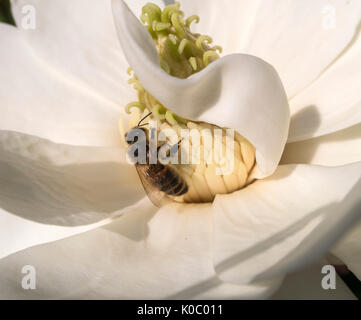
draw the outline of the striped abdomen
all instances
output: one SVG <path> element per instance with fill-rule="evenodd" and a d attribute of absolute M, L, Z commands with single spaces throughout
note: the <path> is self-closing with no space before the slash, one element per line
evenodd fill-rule
<path fill-rule="evenodd" d="M 152 184 L 156 187 L 161 191 L 170 196 L 182 196 L 188 192 L 188 186 L 184 180 L 171 166 L 158 163 L 159 164 L 148 164 L 147 175 L 148 180 L 152 182 Z"/>

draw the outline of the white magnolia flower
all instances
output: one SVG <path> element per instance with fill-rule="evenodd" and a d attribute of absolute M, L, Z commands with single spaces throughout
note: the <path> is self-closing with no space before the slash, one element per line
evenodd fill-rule
<path fill-rule="evenodd" d="M 0 97 L 1 101 L 0 134 L 0 239 L 1 245 L 0 276 L 1 298 L 268 298 L 280 285 L 285 274 L 297 270 L 322 256 L 354 224 L 354 230 L 345 236 L 332 251 L 361 279 L 360 213 L 361 195 L 361 59 L 360 17 L 361 2 L 357 0 L 319 0 L 310 2 L 279 0 L 249 1 L 180 1 L 186 15 L 197 14 L 202 18 L 197 32 L 211 35 L 224 49 L 224 57 L 187 80 L 172 78 L 160 68 L 154 46 L 147 31 L 120 0 L 109 1 L 99 0 L 17 0 L 11 5 L 18 28 L 0 24 Z M 236 129 L 256 147 L 261 179 L 239 191 L 217 197 L 212 204 L 171 204 L 157 210 L 145 196 L 134 167 L 126 163 L 118 129 L 118 120 L 126 104 L 136 99 L 135 92 L 128 87 L 126 70 L 130 63 L 145 88 L 168 108 L 181 116 L 194 120 L 202 120 Z M 37 290 L 24 290 L 21 285 L 21 269 L 28 264 L 37 270 Z M 23 29 L 24 4 L 36 8 L 36 29 Z M 276 68 L 287 93 L 291 114 L 290 128 L 287 136 L 289 113 L 282 101 L 283 88 L 274 70 L 265 61 Z M 127 1 L 137 17 L 145 1 Z M 264 60 L 244 55 L 229 55 L 240 52 L 257 56 Z"/>

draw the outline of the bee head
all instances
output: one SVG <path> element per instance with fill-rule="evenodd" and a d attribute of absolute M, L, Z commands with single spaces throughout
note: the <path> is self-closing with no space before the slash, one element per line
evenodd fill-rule
<path fill-rule="evenodd" d="M 144 126 L 148 124 L 143 124 L 141 123 L 153 113 L 151 111 L 150 113 L 141 119 L 136 127 L 133 128 L 125 134 L 125 141 L 130 145 L 135 143 L 139 141 L 143 141 L 146 142 L 147 138 L 146 139 L 148 130 L 147 130 Z"/>
<path fill-rule="evenodd" d="M 128 131 L 125 135 L 125 141 L 130 145 L 131 145 L 139 141 L 146 141 L 147 133 L 147 129 L 143 127 L 139 127 L 137 126 Z"/>

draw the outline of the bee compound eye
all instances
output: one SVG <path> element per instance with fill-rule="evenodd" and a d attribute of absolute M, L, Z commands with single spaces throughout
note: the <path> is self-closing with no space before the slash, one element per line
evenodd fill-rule
<path fill-rule="evenodd" d="M 125 134 L 125 138 L 127 143 L 130 144 L 132 144 L 138 141 L 139 137 L 139 134 L 137 130 L 131 129 L 133 130 L 131 130 Z"/>

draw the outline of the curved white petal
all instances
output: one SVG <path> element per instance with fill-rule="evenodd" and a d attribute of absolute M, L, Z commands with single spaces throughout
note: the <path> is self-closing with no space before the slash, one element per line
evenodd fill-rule
<path fill-rule="evenodd" d="M 325 259 L 323 259 L 297 272 L 287 275 L 282 285 L 271 298 L 273 300 L 357 300 L 357 299 L 340 277 L 336 273 L 336 288 L 331 290 L 326 290 L 322 288 L 321 283 L 322 279 L 327 275 L 321 273 L 323 267 L 331 264 Z"/>
<path fill-rule="evenodd" d="M 19 30 L 11 26 L 0 24 L 0 37 L 2 42 L 0 53 L 0 102 L 1 106 L 0 129 L 17 131 L 42 137 L 60 143 L 103 146 L 120 146 L 120 140 L 118 129 L 118 120 L 123 108 L 112 103 L 87 90 L 50 69 L 40 60 L 34 56 L 31 49 L 24 41 Z M 127 99 L 126 94 L 122 98 Z M 128 99 L 132 97 L 130 93 Z"/>
<path fill-rule="evenodd" d="M 144 87 L 166 106 L 177 114 L 189 119 L 209 122 L 220 126 L 233 128 L 250 141 L 257 149 L 256 155 L 259 168 L 264 175 L 269 175 L 274 172 L 279 161 L 288 135 L 289 117 L 289 108 L 282 84 L 274 68 L 258 58 L 247 55 L 231 55 L 218 60 L 201 72 L 196 74 L 185 80 L 174 78 L 165 73 L 159 66 L 159 59 L 154 44 L 147 30 L 132 13 L 122 0 L 113 0 L 114 16 L 123 50 L 130 64 L 137 74 Z"/>
<path fill-rule="evenodd" d="M 361 123 L 352 127 L 328 135 L 299 142 L 289 143 L 286 146 L 281 160 L 281 164 L 296 164 L 300 163 L 309 164 L 331 166 L 338 166 L 348 164 L 355 162 L 361 161 Z"/>
<path fill-rule="evenodd" d="M 292 117 L 289 138 L 290 142 L 309 138 L 334 132 L 361 122 L 361 83 L 359 79 L 361 68 L 359 56 L 361 55 L 360 23 L 361 15 L 361 1 L 340 1 L 331 3 L 327 0 L 319 0 L 306 3 L 294 1 L 229 1 L 221 4 L 216 0 L 205 3 L 201 1 L 183 0 L 182 2 L 188 14 L 197 13 L 202 17 L 199 26 L 195 24 L 195 31 L 211 35 L 216 39 L 215 43 L 225 46 L 225 53 L 239 52 L 253 54 L 272 64 L 279 73 L 290 99 L 290 106 Z"/>
<path fill-rule="evenodd" d="M 99 95 L 109 103 L 124 105 L 123 95 L 130 96 L 126 91 L 131 91 L 127 83 L 127 76 L 126 71 L 128 66 L 118 42 L 112 17 L 110 1 L 98 0 L 89 1 L 85 0 L 66 1 L 58 0 L 43 1 L 39 0 L 19 0 L 13 2 L 12 9 L 17 26 L 34 51 L 34 54 L 65 77 L 72 80 L 74 84 L 95 95 Z M 36 18 L 33 30 L 29 19 Z"/>
<path fill-rule="evenodd" d="M 0 208 L 12 214 L 31 220 L 43 223 L 67 226 L 89 224 L 110 217 L 111 214 L 120 213 L 122 209 L 132 205 L 145 196 L 134 167 L 128 164 L 125 159 L 124 151 L 120 149 L 110 149 L 90 147 L 75 147 L 57 144 L 31 136 L 12 132 L 0 131 Z M 1 228 L 7 228 L 3 224 Z"/>
<path fill-rule="evenodd" d="M 332 248 L 331 252 L 341 259 L 354 274 L 361 280 L 361 221 L 356 225 L 338 241 L 334 247 Z"/>
<path fill-rule="evenodd" d="M 361 30 L 359 27 L 358 35 L 347 52 L 342 55 L 337 62 L 324 73 L 313 83 L 299 94 L 289 101 L 292 115 L 288 141 L 290 142 L 302 140 L 327 134 L 352 126 L 361 122 L 361 83 L 360 79 L 361 69 Z"/>
<path fill-rule="evenodd" d="M 357 0 L 350 1 L 346 0 L 335 1 L 323 0 L 316 0 L 307 2 L 290 0 L 255 0 L 249 1 L 229 0 L 222 2 L 215 0 L 202 1 L 182 0 L 181 2 L 187 14 L 198 14 L 201 19 L 199 25 L 194 27 L 196 31 L 212 36 L 217 44 L 225 47 L 225 54 L 238 52 L 256 55 L 274 66 L 279 73 L 285 86 L 288 97 L 292 97 L 301 91 L 335 60 L 342 51 L 346 49 L 353 40 L 361 18 L 361 3 Z"/>
<path fill-rule="evenodd" d="M 352 41 L 361 18 L 361 3 L 357 0 L 351 1 L 343 0 L 339 1 L 319 0 L 308 2 L 288 0 L 284 1 L 273 0 L 269 1 L 261 1 L 259 8 L 255 16 L 253 25 L 250 29 L 246 44 L 241 48 L 241 52 L 256 55 L 273 65 L 279 73 L 289 98 L 302 91 L 309 83 L 321 74 L 348 45 Z"/>
<path fill-rule="evenodd" d="M 93 229 L 107 222 L 107 219 L 93 224 L 81 226 L 71 227 L 60 226 L 43 224 L 29 220 L 2 210 L 0 204 L 0 243 L 4 244 L 0 248 L 0 259 L 14 253 L 36 245 L 58 240 Z"/>
<path fill-rule="evenodd" d="M 360 218 L 361 162 L 354 164 L 335 168 L 300 165 L 280 166 L 274 175 L 264 180 L 260 180 L 242 190 L 226 196 L 217 197 L 213 205 L 215 230 L 214 237 L 214 251 L 215 267 L 218 275 L 222 280 L 233 283 L 248 283 L 292 271 L 311 262 L 323 254 L 347 229 L 351 224 Z"/>
<path fill-rule="evenodd" d="M 67 239 L 29 249 L 0 260 L 0 285 L 2 289 L 0 293 L 0 298 L 45 298 L 49 299 L 60 298 L 99 298 L 118 299 L 167 298 L 171 299 L 218 298 L 258 298 L 268 296 L 280 286 L 280 280 L 269 281 L 253 285 L 235 285 L 223 284 L 215 275 L 211 257 L 211 248 L 212 216 L 209 205 L 171 205 L 156 212 L 153 206 L 147 201 L 140 204 L 138 208 L 105 226 Z M 33 265 L 37 271 L 38 290 L 24 290 L 19 286 L 18 273 L 25 264 Z"/>

